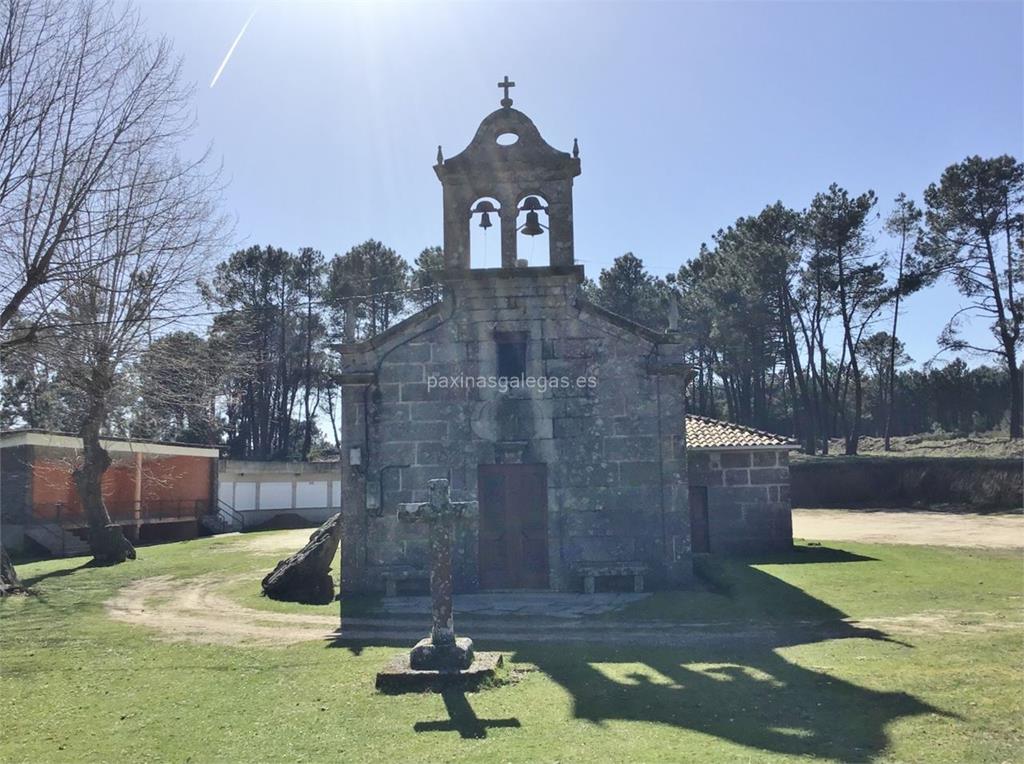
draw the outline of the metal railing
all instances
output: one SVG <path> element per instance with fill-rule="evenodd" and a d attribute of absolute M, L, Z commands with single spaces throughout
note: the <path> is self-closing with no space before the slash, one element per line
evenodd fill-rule
<path fill-rule="evenodd" d="M 176 499 L 168 500 L 143 500 L 138 506 L 133 502 L 106 503 L 106 507 L 112 523 L 122 525 L 142 524 L 163 521 L 199 519 L 208 509 L 210 503 L 206 500 Z M 89 525 L 84 511 L 78 505 L 70 506 L 62 502 L 35 504 L 25 518 L 25 526 L 54 525 L 64 528 L 80 528 Z"/>
<path fill-rule="evenodd" d="M 222 500 L 218 499 L 217 504 L 217 514 L 227 518 L 227 525 L 240 531 L 244 531 L 246 527 L 246 519 L 245 515 L 238 511 L 232 506 Z"/>

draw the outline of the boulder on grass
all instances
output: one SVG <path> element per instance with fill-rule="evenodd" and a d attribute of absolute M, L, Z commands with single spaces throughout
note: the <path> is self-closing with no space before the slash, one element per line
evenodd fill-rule
<path fill-rule="evenodd" d="M 310 536 L 309 542 L 299 551 L 278 563 L 272 572 L 263 579 L 262 586 L 264 595 L 276 600 L 291 601 L 309 604 L 326 604 L 334 599 L 334 583 L 331 574 L 331 565 L 338 548 L 340 539 L 340 512 L 328 520 Z"/>

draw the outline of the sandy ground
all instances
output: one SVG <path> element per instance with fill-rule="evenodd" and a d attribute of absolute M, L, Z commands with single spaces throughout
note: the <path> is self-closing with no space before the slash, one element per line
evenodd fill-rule
<path fill-rule="evenodd" d="M 315 532 L 315 528 L 305 528 L 284 531 L 261 533 L 247 540 L 243 547 L 235 547 L 231 550 L 236 552 L 239 548 L 259 553 L 284 553 L 291 554 L 298 551 L 309 541 L 309 537 Z"/>
<path fill-rule="evenodd" d="M 338 611 L 333 607 L 325 608 L 323 614 L 298 614 L 269 612 L 242 606 L 217 593 L 214 589 L 226 582 L 215 575 L 189 580 L 181 580 L 170 577 L 155 577 L 141 580 L 122 589 L 115 598 L 106 603 L 107 613 L 115 620 L 154 629 L 159 639 L 174 642 L 184 641 L 207 644 L 237 644 L 282 646 L 308 640 L 323 639 L 339 625 Z M 252 584 L 258 588 L 258 576 L 253 575 Z"/>
<path fill-rule="evenodd" d="M 918 511 L 803 509 L 793 509 L 793 537 L 810 540 L 837 540 L 918 545 L 1019 549 L 1024 548 L 1024 515 L 1014 514 L 989 515 L 945 513 Z"/>
<path fill-rule="evenodd" d="M 843 540 L 901 544 L 996 548 L 1024 548 L 1024 514 L 1006 514 L 988 515 L 915 511 L 881 510 L 793 509 L 794 537 L 812 540 Z M 275 553 L 290 554 L 300 549 L 307 541 L 313 529 L 299 529 L 272 533 L 262 533 L 244 541 L 244 549 L 259 553 Z"/>

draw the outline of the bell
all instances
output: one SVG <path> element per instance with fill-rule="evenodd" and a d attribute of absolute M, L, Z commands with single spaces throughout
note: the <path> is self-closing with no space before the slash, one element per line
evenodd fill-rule
<path fill-rule="evenodd" d="M 490 219 L 489 213 L 485 211 L 486 212 L 482 212 L 479 227 L 486 229 L 493 226 Z"/>
<path fill-rule="evenodd" d="M 543 233 L 543 229 L 539 222 L 539 216 L 537 212 L 532 210 L 527 212 L 525 224 L 522 226 L 521 231 L 524 235 L 531 236 L 536 236 Z"/>
<path fill-rule="evenodd" d="M 543 208 L 539 200 L 534 196 L 528 196 L 523 201 L 522 207 L 521 209 L 525 211 L 537 211 L 543 209 Z"/>

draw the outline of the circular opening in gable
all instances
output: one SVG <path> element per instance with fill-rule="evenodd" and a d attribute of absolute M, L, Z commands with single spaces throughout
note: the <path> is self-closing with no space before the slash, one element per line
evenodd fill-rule
<path fill-rule="evenodd" d="M 507 132 L 497 135 L 496 141 L 499 145 L 508 146 L 515 144 L 519 140 L 519 136 L 512 132 Z"/>

